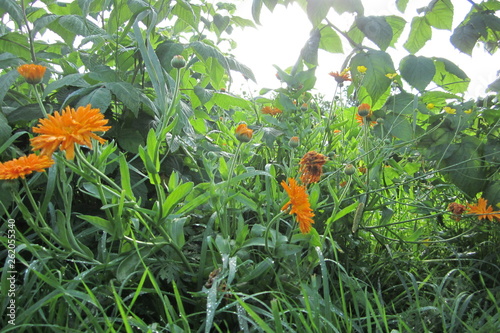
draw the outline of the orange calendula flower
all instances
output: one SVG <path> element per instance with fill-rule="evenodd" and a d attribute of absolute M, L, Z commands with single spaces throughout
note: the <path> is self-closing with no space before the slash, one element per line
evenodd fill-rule
<path fill-rule="evenodd" d="M 318 153 L 314 151 L 310 151 L 305 154 L 302 158 L 300 162 L 300 170 L 301 174 L 300 178 L 303 184 L 307 185 L 311 183 L 315 183 L 319 181 L 321 177 L 322 173 L 322 166 L 326 163 L 327 159 L 325 155 Z"/>
<path fill-rule="evenodd" d="M 253 135 L 253 131 L 252 130 L 248 128 L 246 124 L 241 124 L 236 128 L 235 133 L 235 135 L 237 139 L 241 142 L 249 142 L 251 139 Z"/>
<path fill-rule="evenodd" d="M 339 73 L 340 72 L 330 72 L 329 75 L 333 77 L 340 86 L 342 86 L 344 81 L 351 81 L 351 79 L 349 73 L 348 74 L 349 68 L 348 68 L 346 69 L 345 69 Z"/>
<path fill-rule="evenodd" d="M 0 179 L 5 180 L 12 179 L 25 178 L 25 176 L 30 174 L 34 172 L 44 172 L 46 168 L 49 168 L 55 162 L 49 157 L 44 155 L 40 156 L 35 154 L 30 154 L 30 155 L 17 158 L 0 164 Z"/>
<path fill-rule="evenodd" d="M 283 211 L 287 210 L 292 205 L 291 211 L 290 209 L 289 214 L 296 214 L 297 220 L 299 224 L 299 228 L 303 234 L 309 233 L 311 229 L 311 226 L 314 222 L 312 218 L 314 215 L 312 208 L 310 206 L 309 199 L 305 186 L 299 186 L 294 178 L 288 178 L 289 185 L 284 181 L 281 182 L 281 184 L 288 194 L 290 200 L 280 209 Z"/>
<path fill-rule="evenodd" d="M 261 113 L 265 114 L 269 114 L 274 116 L 275 115 L 283 113 L 281 112 L 283 111 L 278 108 L 277 108 L 269 106 L 266 106 L 261 109 Z"/>
<path fill-rule="evenodd" d="M 363 103 L 358 106 L 358 115 L 362 117 L 366 117 L 371 116 L 372 112 L 370 104 L 364 103 Z"/>
<path fill-rule="evenodd" d="M 72 160 L 74 157 L 74 144 L 84 145 L 92 149 L 91 137 L 101 143 L 107 141 L 92 132 L 104 132 L 110 129 L 110 126 L 104 126 L 109 122 L 98 109 L 92 109 L 90 104 L 85 107 L 79 107 L 75 112 L 75 109 L 68 107 L 60 113 L 56 111 L 53 115 L 49 115 L 48 118 L 42 119 L 37 127 L 33 127 L 33 132 L 41 135 L 31 139 L 31 144 L 34 150 L 41 150 L 41 154 L 51 156 L 57 148 L 65 151 L 67 159 Z"/>
<path fill-rule="evenodd" d="M 25 64 L 18 67 L 17 70 L 21 76 L 23 76 L 28 83 L 31 84 L 37 84 L 41 82 L 44 76 L 46 71 L 46 67 L 41 65 L 33 64 Z"/>
<path fill-rule="evenodd" d="M 468 204 L 468 207 L 466 211 L 469 214 L 476 214 L 479 220 L 486 219 L 490 220 L 488 221 L 493 221 L 493 217 L 494 218 L 500 221 L 500 211 L 493 211 L 493 207 L 491 205 L 487 207 L 487 200 L 483 198 L 479 198 L 479 199 L 476 205 L 474 205 Z"/>

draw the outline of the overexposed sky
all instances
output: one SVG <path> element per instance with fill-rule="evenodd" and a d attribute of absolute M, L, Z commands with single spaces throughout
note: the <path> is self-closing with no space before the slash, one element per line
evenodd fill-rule
<path fill-rule="evenodd" d="M 258 90 L 262 88 L 277 88 L 281 85 L 275 76 L 276 70 L 273 63 L 283 69 L 294 65 L 302 48 L 309 37 L 309 33 L 312 27 L 305 12 L 295 3 L 287 7 L 278 4 L 272 13 L 263 5 L 261 13 L 261 25 L 257 29 L 247 28 L 243 30 L 236 28 L 231 36 L 238 43 L 238 47 L 233 52 L 237 60 L 251 68 L 256 76 L 258 83 L 248 85 L 237 73 L 233 76 L 235 80 L 231 89 L 239 91 Z M 433 38 L 415 55 L 430 57 L 442 57 L 450 60 L 457 64 L 472 79 L 466 96 L 474 98 L 485 95 L 487 86 L 497 78 L 497 72 L 500 68 L 500 51 L 493 55 L 489 55 L 480 43 L 474 50 L 472 58 L 454 48 L 449 39 L 452 32 L 445 30 L 432 29 Z M 406 30 L 400 38 L 396 49 L 390 47 L 387 51 L 392 57 L 397 70 L 401 58 L 409 54 L 402 45 L 406 40 L 412 16 L 417 15 L 416 9 L 428 4 L 428 1 L 410 1 L 405 14 L 400 13 L 395 6 L 395 1 L 379 0 L 363 0 L 366 16 L 373 15 L 398 15 L 406 19 L 407 23 Z M 328 96 L 332 94 L 336 85 L 335 81 L 327 74 L 331 71 L 339 71 L 350 48 L 348 44 L 344 42 L 344 50 L 346 54 L 334 54 L 321 50 L 319 54 L 319 67 L 316 71 L 317 80 L 315 92 Z M 467 1 L 453 1 L 455 13 L 454 18 L 453 29 L 461 22 L 472 7 Z M 353 21 L 354 15 L 345 13 L 340 17 L 332 8 L 327 17 L 342 29 L 347 29 Z M 251 0 L 237 2 L 239 16 L 251 18 Z"/>

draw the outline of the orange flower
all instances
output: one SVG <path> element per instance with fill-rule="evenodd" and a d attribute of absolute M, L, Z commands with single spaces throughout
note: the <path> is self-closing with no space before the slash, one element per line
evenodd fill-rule
<path fill-rule="evenodd" d="M 292 207 L 288 214 L 296 214 L 297 222 L 298 220 L 300 230 L 304 234 L 309 233 L 311 229 L 311 226 L 314 222 L 312 218 L 314 215 L 312 208 L 311 209 L 308 196 L 305 186 L 299 186 L 294 178 L 289 178 L 288 181 L 290 185 L 289 185 L 284 181 L 281 182 L 281 184 L 288 194 L 290 200 L 280 209 L 283 211 L 289 208 L 289 206 L 293 206 Z"/>
<path fill-rule="evenodd" d="M 358 106 L 358 115 L 362 117 L 368 117 L 372 115 L 372 112 L 370 104 L 364 103 L 363 103 Z"/>
<path fill-rule="evenodd" d="M 18 67 L 17 70 L 21 76 L 23 76 L 28 83 L 31 84 L 37 84 L 41 82 L 43 78 L 46 71 L 46 67 L 41 65 L 31 64 L 25 64 Z"/>
<path fill-rule="evenodd" d="M 295 148 L 299 146 L 300 144 L 300 140 L 298 136 L 294 136 L 290 138 L 289 142 L 289 146 L 293 148 Z"/>
<path fill-rule="evenodd" d="M 46 156 L 39 156 L 34 154 L 30 154 L 30 155 L 11 160 L 4 163 L 0 163 L 0 179 L 6 180 L 9 179 L 25 178 L 25 176 L 30 174 L 33 172 L 44 172 L 46 168 L 50 167 L 54 162 L 50 157 Z"/>
<path fill-rule="evenodd" d="M 342 86 L 344 81 L 351 81 L 351 79 L 347 69 L 346 69 L 340 72 L 330 72 L 329 75 L 333 77 L 340 86 Z"/>
<path fill-rule="evenodd" d="M 310 151 L 305 154 L 302 158 L 300 162 L 300 170 L 301 174 L 300 178 L 303 184 L 306 185 L 317 182 L 319 181 L 322 174 L 322 166 L 326 163 L 327 159 L 325 155 L 318 153 L 314 151 Z"/>
<path fill-rule="evenodd" d="M 275 115 L 283 113 L 281 112 L 283 111 L 278 108 L 277 108 L 269 106 L 266 106 L 262 108 L 261 111 L 263 114 L 269 114 L 274 116 Z"/>
<path fill-rule="evenodd" d="M 49 115 L 48 118 L 41 119 L 38 127 L 33 127 L 33 132 L 42 134 L 31 139 L 31 144 L 34 150 L 41 150 L 41 154 L 51 156 L 57 148 L 65 151 L 67 159 L 72 160 L 74 157 L 74 143 L 92 148 L 91 138 L 103 143 L 107 141 L 92 132 L 100 131 L 104 132 L 111 128 L 110 126 L 103 126 L 109 122 L 98 109 L 91 109 L 90 104 L 85 107 L 79 107 L 76 111 L 72 108 L 68 107 L 60 114 L 56 111 L 53 115 Z"/>
<path fill-rule="evenodd" d="M 235 135 L 236 137 L 239 141 L 244 142 L 249 142 L 251 139 L 253 135 L 253 131 L 252 130 L 248 128 L 246 124 L 241 124 L 236 128 Z"/>
<path fill-rule="evenodd" d="M 468 213 L 477 215 L 478 219 L 480 220 L 484 219 L 488 219 L 489 221 L 493 221 L 493 217 L 500 221 L 500 211 L 493 211 L 493 207 L 491 205 L 487 207 L 487 200 L 483 198 L 479 198 L 478 203 L 475 205 L 468 204 L 468 207 L 466 211 Z"/>

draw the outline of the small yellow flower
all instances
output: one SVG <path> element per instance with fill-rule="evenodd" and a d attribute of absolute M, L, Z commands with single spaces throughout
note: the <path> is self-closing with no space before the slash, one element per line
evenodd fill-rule
<path fill-rule="evenodd" d="M 469 110 L 465 110 L 464 113 L 469 114 L 473 113 L 472 112 L 472 109 L 467 109 Z"/>
<path fill-rule="evenodd" d="M 389 73 L 385 75 L 387 77 L 392 80 L 397 76 L 399 75 L 396 73 Z"/>
<path fill-rule="evenodd" d="M 450 107 L 447 106 L 443 108 L 444 111 L 449 114 L 456 114 L 456 109 L 454 109 Z"/>
<path fill-rule="evenodd" d="M 366 73 L 367 69 L 367 67 L 363 66 L 357 66 L 357 68 L 358 72 L 362 74 Z"/>
<path fill-rule="evenodd" d="M 436 104 L 430 103 L 429 102 L 426 106 L 426 108 L 430 110 L 434 109 L 435 105 Z"/>

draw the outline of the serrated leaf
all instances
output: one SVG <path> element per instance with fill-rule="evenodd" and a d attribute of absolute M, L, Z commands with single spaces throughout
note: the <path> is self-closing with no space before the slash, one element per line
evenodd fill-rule
<path fill-rule="evenodd" d="M 92 22 L 81 16 L 77 15 L 66 15 L 60 17 L 58 21 L 61 26 L 68 30 L 77 35 L 83 36 L 98 35 L 102 35 L 106 32 L 98 26 Z"/>
<path fill-rule="evenodd" d="M 382 50 L 386 50 L 390 44 L 393 38 L 393 32 L 391 26 L 387 22 L 383 16 L 364 16 L 356 19 L 357 26 L 365 35 L 369 39 L 377 45 Z"/>
<path fill-rule="evenodd" d="M 214 93 L 213 95 L 212 102 L 217 105 L 223 108 L 224 109 L 232 109 L 230 108 L 238 107 L 249 110 L 251 109 L 251 106 L 250 102 L 245 99 L 227 94 L 223 93 Z"/>
<path fill-rule="evenodd" d="M 453 21 L 454 7 L 450 0 L 440 0 L 434 2 L 431 10 L 427 11 L 425 15 L 429 24 L 433 27 L 438 29 L 442 29 L 451 30 Z"/>
<path fill-rule="evenodd" d="M 406 20 L 401 17 L 393 15 L 389 16 L 385 17 L 386 22 L 390 25 L 393 33 L 393 36 L 389 46 L 394 47 L 400 36 L 404 30 L 404 29 L 406 25 Z"/>
<path fill-rule="evenodd" d="M 27 122 L 41 118 L 45 117 L 44 116 L 43 112 L 42 112 L 38 103 L 30 104 L 19 107 L 6 114 L 9 123 L 14 124 L 22 122 Z"/>
<path fill-rule="evenodd" d="M 406 80 L 411 86 L 416 88 L 420 91 L 424 90 L 432 80 L 436 72 L 436 68 L 432 59 L 421 56 L 417 57 L 413 55 L 409 55 L 402 59 L 400 65 L 400 70 L 402 78 Z"/>
<path fill-rule="evenodd" d="M 412 20 L 410 33 L 406 42 L 404 45 L 404 48 L 413 54 L 420 50 L 427 42 L 432 36 L 432 32 L 431 27 L 427 21 L 425 17 L 414 17 Z"/>
<path fill-rule="evenodd" d="M 202 104 L 203 105 L 210 101 L 214 93 L 198 85 L 197 84 L 194 88 L 194 92 Z"/>
<path fill-rule="evenodd" d="M 436 73 L 433 79 L 434 82 L 446 90 L 452 93 L 464 93 L 468 88 L 470 80 L 464 72 L 460 68 L 450 61 L 446 59 L 442 58 L 434 58 L 436 70 Z"/>
<path fill-rule="evenodd" d="M 389 98 L 386 103 L 387 110 L 392 110 L 396 114 L 413 114 L 416 107 L 415 102 L 415 95 L 406 92 L 402 92 L 398 94 L 390 97 Z"/>
<path fill-rule="evenodd" d="M 320 38 L 319 48 L 331 53 L 343 53 L 343 47 L 342 42 L 337 32 L 333 30 L 330 26 L 325 26 L 320 28 L 321 40 Z"/>
<path fill-rule="evenodd" d="M 347 12 L 350 13 L 355 13 L 359 15 L 360 16 L 364 15 L 364 8 L 361 0 L 335 0 L 337 1 L 332 1 L 332 6 L 337 13 L 340 14 Z"/>
<path fill-rule="evenodd" d="M 386 131 L 397 138 L 406 141 L 411 141 L 413 138 L 413 129 L 411 123 L 403 116 L 393 113 L 388 113 L 384 118 L 384 122 L 383 126 Z"/>
<path fill-rule="evenodd" d="M 0 2 L 0 9 L 2 9 L 9 14 L 10 17 L 15 21 L 16 25 L 20 28 L 23 24 L 23 13 L 22 9 L 17 0 L 3 0 L 1 1 Z"/>
<path fill-rule="evenodd" d="M 140 107 L 141 99 L 141 92 L 136 87 L 131 84 L 127 82 L 108 82 L 104 85 L 132 112 L 137 118 Z"/>
<path fill-rule="evenodd" d="M 43 94 L 43 98 L 47 96 L 53 91 L 60 89 L 61 87 L 68 86 L 84 87 L 88 87 L 90 86 L 83 78 L 85 74 L 76 73 L 74 74 L 70 74 L 48 84 L 44 90 Z"/>
<path fill-rule="evenodd" d="M 217 33 L 220 37 L 220 35 L 228 26 L 230 22 L 230 18 L 227 16 L 223 16 L 217 13 L 213 16 L 213 22 L 217 29 Z"/>

